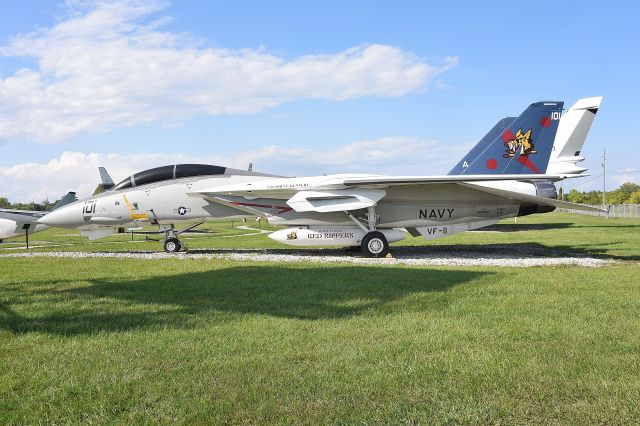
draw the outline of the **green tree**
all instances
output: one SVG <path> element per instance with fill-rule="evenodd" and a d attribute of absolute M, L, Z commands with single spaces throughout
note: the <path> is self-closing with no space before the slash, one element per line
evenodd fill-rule
<path fill-rule="evenodd" d="M 640 204 L 640 190 L 632 193 L 629 197 L 627 201 L 628 204 Z"/>
<path fill-rule="evenodd" d="M 597 205 L 602 203 L 602 192 L 600 191 L 589 191 L 587 194 L 587 199 L 584 203 L 590 204 Z"/>
<path fill-rule="evenodd" d="M 11 206 L 11 205 L 8 200 L 8 199 L 4 197 L 0 197 L 0 208 L 10 208 Z"/>
<path fill-rule="evenodd" d="M 640 185 L 633 183 L 629 182 L 624 184 L 620 187 L 621 192 L 626 195 L 625 203 L 631 203 L 630 200 L 631 196 L 635 193 L 639 191 L 640 191 Z"/>
<path fill-rule="evenodd" d="M 102 183 L 100 183 L 95 189 L 93 195 L 99 194 L 105 192 L 105 189 Z"/>
<path fill-rule="evenodd" d="M 582 203 L 583 195 L 584 194 L 575 189 L 571 189 L 567 195 L 566 193 L 566 198 L 569 202 L 578 203 Z"/>
<path fill-rule="evenodd" d="M 633 193 L 640 190 L 640 185 L 630 182 L 626 182 L 619 187 L 615 190 L 608 193 L 607 200 L 609 204 L 623 204 L 628 202 L 628 200 Z"/>
<path fill-rule="evenodd" d="M 597 205 L 602 203 L 602 192 L 598 191 L 581 192 L 577 190 L 573 189 L 567 194 L 567 200 L 571 202 L 577 203 Z"/>

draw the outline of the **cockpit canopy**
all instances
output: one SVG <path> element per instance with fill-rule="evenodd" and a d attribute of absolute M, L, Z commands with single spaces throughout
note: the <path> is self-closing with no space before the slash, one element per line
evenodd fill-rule
<path fill-rule="evenodd" d="M 223 175 L 227 168 L 219 166 L 202 164 L 176 164 L 178 165 L 163 166 L 146 170 L 132 175 L 120 182 L 110 190 L 113 191 L 130 188 L 162 181 L 188 177 L 214 175 Z"/>

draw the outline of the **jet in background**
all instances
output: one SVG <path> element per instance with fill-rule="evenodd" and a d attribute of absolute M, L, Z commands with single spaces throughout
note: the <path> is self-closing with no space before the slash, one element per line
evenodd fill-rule
<path fill-rule="evenodd" d="M 0 242 L 5 239 L 26 236 L 28 239 L 28 235 L 48 229 L 50 226 L 38 222 L 38 220 L 51 212 L 44 211 L 33 211 L 10 209 L 0 209 Z M 76 201 L 76 192 L 69 192 L 57 203 L 51 211 L 55 210 Z"/>
<path fill-rule="evenodd" d="M 42 231 L 49 228 L 50 226 L 36 222 L 41 218 L 53 211 L 76 201 L 76 192 L 69 192 L 57 203 L 51 211 L 32 211 L 12 209 L 0 209 L 0 243 L 5 239 L 26 236 L 28 245 L 28 235 Z M 115 184 L 104 167 L 99 167 L 99 172 L 101 179 L 101 186 L 106 190 L 112 188 Z"/>
<path fill-rule="evenodd" d="M 77 228 L 90 238 L 105 236 L 132 224 L 147 223 L 159 225 L 159 230 L 165 234 L 164 251 L 173 252 L 181 250 L 178 234 L 209 219 L 224 219 L 259 215 L 267 218 L 269 224 L 290 226 L 270 235 L 275 240 L 294 245 L 315 245 L 360 246 L 366 256 L 384 256 L 388 251 L 388 243 L 406 237 L 405 229 L 412 235 L 433 239 L 490 225 L 504 218 L 551 211 L 557 207 L 591 210 L 600 210 L 558 200 L 553 182 L 580 175 L 584 169 L 574 168 L 546 174 L 554 146 L 563 147 L 553 159 L 556 164 L 575 165 L 581 157 L 563 155 L 568 140 L 555 143 L 562 112 L 563 102 L 538 102 L 529 106 L 519 117 L 503 119 L 446 176 L 394 176 L 351 174 L 290 178 L 210 165 L 184 164 L 159 167 L 134 174 L 104 193 L 76 202 L 40 219 L 38 223 L 67 228 Z M 587 109 L 574 112 L 581 117 L 568 123 L 568 138 L 578 140 L 578 128 L 586 134 L 591 123 L 584 119 Z M 194 223 L 181 231 L 175 230 L 175 223 L 189 221 Z"/>

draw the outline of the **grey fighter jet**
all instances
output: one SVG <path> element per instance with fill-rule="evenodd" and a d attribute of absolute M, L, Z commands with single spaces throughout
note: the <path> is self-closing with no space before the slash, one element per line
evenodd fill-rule
<path fill-rule="evenodd" d="M 0 209 L 0 243 L 5 239 L 26 236 L 28 245 L 28 235 L 42 231 L 50 227 L 37 221 L 50 212 L 44 211 L 34 211 L 11 209 Z M 53 211 L 73 202 L 76 200 L 76 192 L 69 192 L 54 206 Z"/>
<path fill-rule="evenodd" d="M 562 141 L 556 138 L 562 115 L 563 102 L 538 102 L 530 105 L 519 117 L 502 119 L 446 176 L 394 176 L 351 174 L 290 178 L 207 165 L 176 165 L 157 168 L 134 174 L 103 194 L 77 202 L 42 218 L 38 222 L 58 227 L 79 228 L 92 239 L 139 222 L 158 224 L 165 235 L 164 250 L 172 253 L 181 249 L 175 223 L 188 220 L 197 225 L 206 220 L 259 215 L 267 218 L 269 224 L 289 226 L 270 235 L 274 240 L 293 245 L 312 245 L 360 246 L 366 256 L 385 256 L 389 249 L 387 243 L 403 239 L 407 233 L 433 239 L 490 225 L 503 218 L 548 212 L 558 207 L 591 210 L 598 209 L 557 200 L 554 182 L 581 174 L 585 170 L 574 166 L 582 159 L 577 151 L 566 156 L 565 149 L 580 149 L 602 98 L 580 100 L 566 115 L 573 118 L 565 126 Z M 547 171 L 555 148 L 554 172 Z"/>

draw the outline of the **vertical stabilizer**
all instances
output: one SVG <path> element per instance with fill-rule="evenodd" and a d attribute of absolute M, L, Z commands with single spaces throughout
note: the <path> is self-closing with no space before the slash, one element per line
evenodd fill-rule
<path fill-rule="evenodd" d="M 62 197 L 54 207 L 52 210 L 55 210 L 68 204 L 72 203 L 76 201 L 76 192 L 69 192 L 64 196 Z"/>
<path fill-rule="evenodd" d="M 504 131 L 508 128 L 508 127 L 517 117 L 505 117 L 498 122 L 459 162 L 447 175 L 458 175 L 462 174 L 472 161 L 476 159 L 481 153 L 485 151 L 490 144 Z"/>
<path fill-rule="evenodd" d="M 470 162 L 459 174 L 486 175 L 513 174 L 542 174 L 546 171 L 549 161 L 562 111 L 563 102 L 553 101 L 533 103 L 517 118 L 513 121 L 482 150 L 475 159 Z"/>
<path fill-rule="evenodd" d="M 578 174 L 583 172 L 587 169 L 577 166 L 577 164 L 585 159 L 579 156 L 603 97 L 592 97 L 578 100 L 561 118 L 558 129 L 546 174 Z"/>
<path fill-rule="evenodd" d="M 110 189 L 114 187 L 115 185 L 114 181 L 112 179 L 107 171 L 105 167 L 99 167 L 99 171 L 101 179 L 101 183 L 105 191 Z"/>

